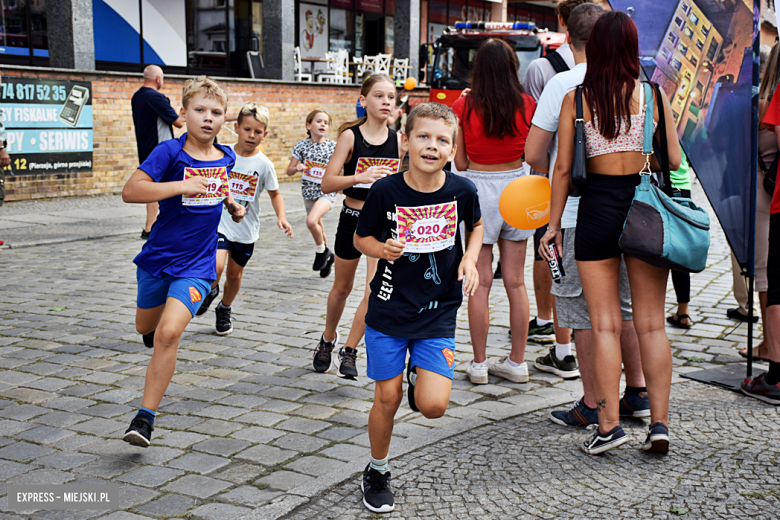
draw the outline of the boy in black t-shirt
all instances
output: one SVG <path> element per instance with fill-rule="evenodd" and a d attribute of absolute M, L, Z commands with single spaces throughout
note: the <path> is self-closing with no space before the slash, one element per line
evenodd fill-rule
<path fill-rule="evenodd" d="M 388 454 L 394 417 L 403 396 L 402 381 L 407 352 L 410 356 L 407 372 L 409 405 L 429 419 L 441 417 L 447 409 L 454 371 L 456 313 L 462 302 L 462 293 L 474 295 L 479 284 L 476 262 L 482 243 L 483 229 L 476 187 L 471 181 L 443 170 L 443 166 L 454 158 L 457 118 L 450 108 L 437 103 L 425 103 L 415 108 L 409 115 L 403 140 L 410 157 L 410 170 L 381 179 L 372 186 L 360 216 L 354 240 L 356 248 L 363 253 L 380 259 L 371 287 L 366 323 L 367 375 L 376 381 L 374 402 L 369 418 L 369 437 L 371 445 L 371 460 L 363 475 L 364 505 L 372 511 L 382 513 L 394 510 L 393 495 L 389 488 Z M 465 255 L 462 248 L 459 226 L 461 220 L 470 233 Z"/>

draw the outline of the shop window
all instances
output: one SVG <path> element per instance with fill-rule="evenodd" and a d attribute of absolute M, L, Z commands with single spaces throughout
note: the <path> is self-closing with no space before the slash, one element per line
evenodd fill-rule
<path fill-rule="evenodd" d="M 0 3 L 0 54 L 5 62 L 19 64 L 33 64 L 31 57 L 48 57 L 48 47 L 47 18 L 43 0 L 7 0 Z"/>
<path fill-rule="evenodd" d="M 342 49 L 346 49 L 353 56 L 354 22 L 354 12 L 341 9 L 330 9 L 329 48 L 330 51 L 336 51 Z"/>
<path fill-rule="evenodd" d="M 252 44 L 251 46 L 253 51 L 258 51 L 262 56 L 263 50 L 263 33 L 262 29 L 263 25 L 263 5 L 261 0 L 254 0 L 252 4 Z"/>

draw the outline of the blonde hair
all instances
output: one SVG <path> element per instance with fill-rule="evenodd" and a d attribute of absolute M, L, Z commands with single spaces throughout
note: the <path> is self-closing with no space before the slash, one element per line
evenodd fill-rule
<path fill-rule="evenodd" d="M 395 83 L 388 75 L 375 73 L 366 78 L 362 85 L 360 95 L 367 98 L 372 88 L 377 84 L 383 82 L 389 82 L 395 89 Z M 367 116 L 364 116 L 353 121 L 349 121 L 341 125 L 338 129 L 339 135 L 348 129 L 362 124 L 367 120 Z"/>
<path fill-rule="evenodd" d="M 765 66 L 759 92 L 759 99 L 769 101 L 772 99 L 775 89 L 780 81 L 780 42 L 776 42 L 772 48 Z"/>
<path fill-rule="evenodd" d="M 405 130 L 406 135 L 410 136 L 416 122 L 420 119 L 435 119 L 442 120 L 448 126 L 452 128 L 453 134 L 453 144 L 457 137 L 458 125 L 458 121 L 457 117 L 451 108 L 440 103 L 434 102 L 426 102 L 414 107 L 408 116 L 406 121 Z"/>
<path fill-rule="evenodd" d="M 270 112 L 266 107 L 257 103 L 251 102 L 246 104 L 241 108 L 237 117 L 237 123 L 240 125 L 244 117 L 253 117 L 258 122 L 264 125 L 266 131 L 267 130 L 270 122 Z"/>
<path fill-rule="evenodd" d="M 228 102 L 229 98 L 227 93 L 217 82 L 206 76 L 198 76 L 187 81 L 183 89 L 182 98 L 182 106 L 186 109 L 190 101 L 198 95 L 216 100 L 222 104 L 224 110 L 227 111 Z"/>

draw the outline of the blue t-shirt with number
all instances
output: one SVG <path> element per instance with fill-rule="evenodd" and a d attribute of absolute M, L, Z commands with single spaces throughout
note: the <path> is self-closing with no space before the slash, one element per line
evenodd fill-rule
<path fill-rule="evenodd" d="M 206 199 L 210 205 L 186 205 L 191 202 L 198 203 L 179 194 L 159 202 L 159 214 L 148 239 L 134 261 L 136 265 L 156 277 L 160 277 L 165 274 L 181 278 L 191 277 L 212 280 L 216 280 L 216 266 L 217 232 L 222 210 L 222 199 L 218 197 L 219 201 Z M 186 139 L 186 133 L 179 138 L 161 142 L 139 167 L 156 182 L 184 181 L 185 169 L 192 169 L 194 173 L 217 175 L 218 170 L 225 168 L 228 178 L 236 160 L 232 148 L 215 143 L 214 146 L 224 153 L 224 157 L 214 161 L 200 161 L 193 158 L 183 150 Z"/>
<path fill-rule="evenodd" d="M 469 232 L 480 219 L 481 214 L 476 187 L 471 180 L 446 172 L 446 180 L 440 189 L 431 193 L 418 192 L 406 184 L 403 172 L 378 180 L 373 184 L 359 217 L 356 234 L 362 237 L 371 236 L 384 243 L 389 237 L 397 239 L 400 230 L 407 242 L 403 257 L 391 262 L 380 258 L 375 276 L 371 283 L 371 291 L 365 323 L 385 335 L 412 339 L 437 338 L 451 338 L 455 335 L 457 311 L 462 302 L 462 281 L 458 281 L 458 269 L 463 256 L 463 249 L 459 225 L 462 221 Z M 425 247 L 436 250 L 428 252 Z M 413 238 L 416 244 L 410 245 Z"/>

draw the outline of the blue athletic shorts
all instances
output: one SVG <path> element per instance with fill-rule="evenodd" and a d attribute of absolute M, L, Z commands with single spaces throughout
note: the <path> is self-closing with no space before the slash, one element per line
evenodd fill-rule
<path fill-rule="evenodd" d="M 374 380 L 379 381 L 391 379 L 403 373 L 406 366 L 406 355 L 408 349 L 412 365 L 442 375 L 450 379 L 454 378 L 455 339 L 450 338 L 409 339 L 386 335 L 366 325 L 365 340 L 368 363 L 367 370 L 368 377 Z"/>
<path fill-rule="evenodd" d="M 168 297 L 175 298 L 187 306 L 193 317 L 201 305 L 202 300 L 211 290 L 212 281 L 198 278 L 179 278 L 168 275 L 160 277 L 155 277 L 139 267 L 137 273 L 138 290 L 137 295 L 137 307 L 141 309 L 151 309 L 165 304 Z"/>
<path fill-rule="evenodd" d="M 231 257 L 235 263 L 242 267 L 246 266 L 253 253 L 254 247 L 254 243 L 250 244 L 246 244 L 237 242 L 233 242 L 227 239 L 225 235 L 218 233 L 218 250 L 228 250 Z"/>

